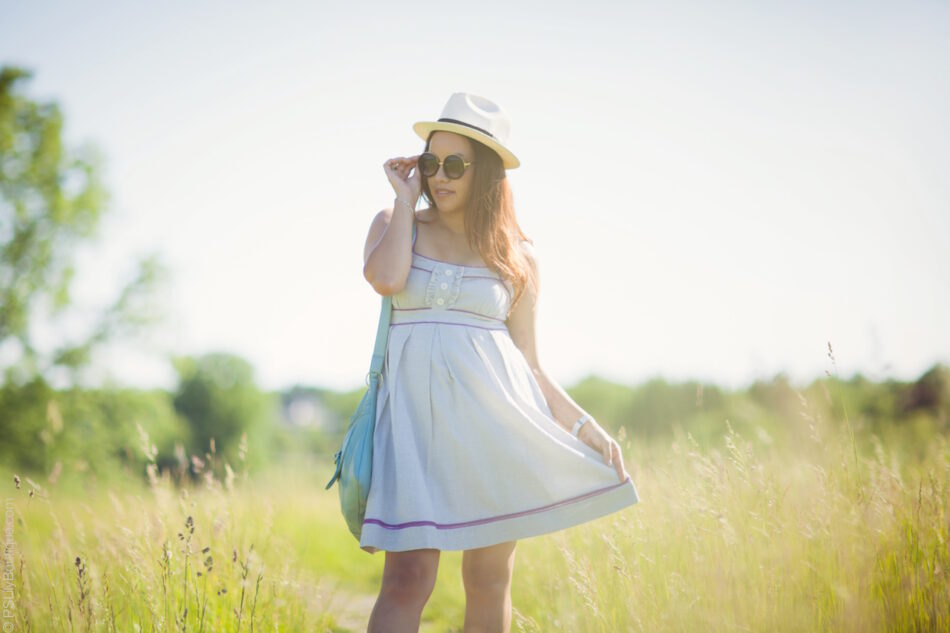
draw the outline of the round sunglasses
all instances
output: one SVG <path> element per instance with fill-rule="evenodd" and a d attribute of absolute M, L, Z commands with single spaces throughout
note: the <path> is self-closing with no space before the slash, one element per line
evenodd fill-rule
<path fill-rule="evenodd" d="M 448 155 L 441 163 L 435 154 L 430 152 L 425 152 L 418 157 L 418 167 L 422 175 L 429 177 L 434 176 L 438 171 L 441 164 L 443 168 L 446 176 L 451 179 L 458 179 L 463 176 L 467 167 L 474 162 L 465 162 L 461 156 L 456 154 Z"/>

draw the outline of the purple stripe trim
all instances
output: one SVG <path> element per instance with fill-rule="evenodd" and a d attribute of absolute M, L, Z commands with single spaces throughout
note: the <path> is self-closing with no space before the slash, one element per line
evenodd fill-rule
<path fill-rule="evenodd" d="M 472 311 L 454 308 L 446 308 L 446 311 L 457 311 L 479 316 L 483 318 L 501 322 L 505 322 L 504 319 L 493 317 Z M 393 307 L 392 311 L 409 311 L 430 310 L 434 311 L 436 309 L 429 307 L 405 308 L 399 308 Z"/>
<path fill-rule="evenodd" d="M 387 529 L 395 530 L 413 527 L 431 526 L 437 529 L 453 529 L 520 517 L 549 510 L 585 499 L 617 488 L 624 485 L 631 480 L 629 476 L 623 482 L 555 503 L 525 511 L 496 516 L 465 522 L 446 524 L 440 524 L 433 521 L 414 521 L 397 524 L 391 524 L 373 518 L 364 519 L 363 524 L 375 524 Z"/>
<path fill-rule="evenodd" d="M 500 276 L 478 275 L 470 275 L 466 274 L 462 276 L 462 281 L 469 279 L 488 279 L 501 282 L 510 298 L 510 293 L 504 284 L 502 279 Z M 434 269 L 429 269 L 412 264 L 410 268 L 432 273 Z"/>
<path fill-rule="evenodd" d="M 446 308 L 447 311 L 455 311 L 467 313 L 479 316 L 483 318 L 489 319 L 501 322 L 504 322 L 504 319 L 500 319 L 495 317 L 492 317 L 475 312 L 462 309 L 452 308 Z"/>
<path fill-rule="evenodd" d="M 421 258 L 461 268 L 470 268 L 486 270 L 490 270 L 490 268 L 486 266 L 480 266 L 461 264 L 454 263 L 425 256 L 418 253 L 413 248 L 412 253 L 416 255 Z"/>
<path fill-rule="evenodd" d="M 486 327 L 463 323 L 458 323 L 438 321 L 409 321 L 411 322 L 395 323 L 391 323 L 391 327 L 403 325 L 426 323 L 448 325 L 458 325 L 468 327 L 473 327 L 481 329 L 502 331 L 507 330 L 507 327 L 497 328 Z"/>
<path fill-rule="evenodd" d="M 502 286 L 509 298 L 510 302 L 513 298 L 512 294 L 507 285 L 504 281 L 500 276 L 493 276 L 471 275 L 463 275 L 463 281 L 466 279 L 489 279 L 494 280 L 500 282 Z"/>
<path fill-rule="evenodd" d="M 464 274 L 463 279 L 489 279 L 496 280 L 496 281 L 500 280 L 499 278 L 494 276 L 472 275 L 465 275 Z"/>

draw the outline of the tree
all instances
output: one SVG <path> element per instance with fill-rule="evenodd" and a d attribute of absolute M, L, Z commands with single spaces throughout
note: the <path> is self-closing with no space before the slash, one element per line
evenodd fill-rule
<path fill-rule="evenodd" d="M 149 302 L 166 271 L 154 254 L 141 259 L 131 280 L 123 286 L 114 302 L 94 317 L 92 329 L 79 339 L 55 341 L 56 348 L 40 350 L 34 339 L 38 322 L 56 328 L 59 320 L 69 317 L 77 247 L 94 239 L 101 219 L 108 209 L 109 198 L 100 177 L 102 157 L 92 144 L 73 149 L 65 147 L 62 136 L 64 120 L 57 103 L 33 101 L 23 90 L 32 74 L 20 68 L 0 67 L 0 357 L 3 371 L 0 386 L 0 461 L 30 470 L 49 473 L 61 459 L 76 467 L 82 462 L 104 468 L 103 459 L 117 454 L 129 432 L 118 432 L 115 425 L 133 421 L 109 418 L 106 405 L 117 400 L 112 395 L 86 392 L 77 387 L 80 369 L 88 365 L 97 346 L 132 333 L 155 321 L 161 312 Z M 71 389 L 59 393 L 49 384 L 53 371 L 72 380 Z"/>
<path fill-rule="evenodd" d="M 252 450 L 251 462 L 259 462 L 264 442 L 268 440 L 270 408 L 274 406 L 270 399 L 260 391 L 255 382 L 251 365 L 239 357 L 225 353 L 212 353 L 197 357 L 179 357 L 172 359 L 179 376 L 179 385 L 173 400 L 176 411 L 188 421 L 193 441 L 190 452 L 200 456 L 209 452 L 212 438 L 217 459 L 225 459 L 234 469 L 241 458 L 238 453 L 241 436 L 247 433 Z"/>
<path fill-rule="evenodd" d="M 30 71 L 5 66 L 0 69 L 0 348 L 16 360 L 4 369 L 4 387 L 20 385 L 48 376 L 56 368 L 64 368 L 76 383 L 78 370 L 89 363 L 94 348 L 121 335 L 128 335 L 155 321 L 160 312 L 149 300 L 166 271 L 154 254 L 138 261 L 136 273 L 112 304 L 97 317 L 91 331 L 81 340 L 58 342 L 59 347 L 43 355 L 34 343 L 31 323 L 43 316 L 53 321 L 64 316 L 71 304 L 71 285 L 76 272 L 74 260 L 78 246 L 95 237 L 103 214 L 107 211 L 109 198 L 100 178 L 102 157 L 95 147 L 88 144 L 72 150 L 65 147 L 62 139 L 63 117 L 56 102 L 37 103 L 23 93 L 23 84 L 32 77 Z"/>

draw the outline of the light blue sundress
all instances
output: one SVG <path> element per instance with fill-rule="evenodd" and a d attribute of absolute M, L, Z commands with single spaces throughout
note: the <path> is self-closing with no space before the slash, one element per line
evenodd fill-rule
<path fill-rule="evenodd" d="M 359 546 L 368 553 L 417 549 L 466 550 L 548 533 L 593 520 L 639 502 L 632 478 L 619 483 L 614 466 L 605 464 L 601 455 L 556 423 L 527 361 L 510 336 L 505 321 L 512 299 L 513 285 L 488 267 L 462 266 L 416 254 L 413 239 L 412 263 L 406 286 L 392 297 L 393 310 L 388 345 L 378 392 L 372 480 Z"/>

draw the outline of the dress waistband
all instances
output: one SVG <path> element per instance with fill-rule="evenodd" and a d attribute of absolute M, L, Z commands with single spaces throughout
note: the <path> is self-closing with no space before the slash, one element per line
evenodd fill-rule
<path fill-rule="evenodd" d="M 456 308 L 437 308 L 433 307 L 413 308 L 397 308 L 393 307 L 391 321 L 391 327 L 419 323 L 433 323 L 451 325 L 462 325 L 495 330 L 507 330 L 507 326 L 503 320 Z"/>

